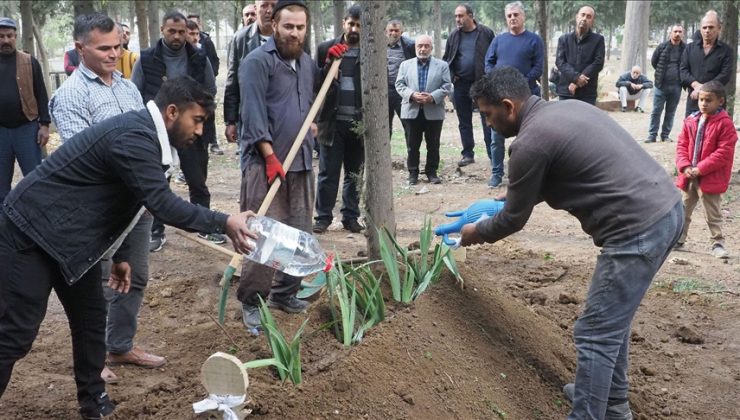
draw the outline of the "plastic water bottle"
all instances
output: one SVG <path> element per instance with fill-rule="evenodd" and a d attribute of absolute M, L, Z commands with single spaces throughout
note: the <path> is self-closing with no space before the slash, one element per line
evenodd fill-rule
<path fill-rule="evenodd" d="M 247 226 L 259 236 L 253 243 L 255 250 L 249 254 L 245 254 L 245 257 L 257 263 L 268 266 L 291 276 L 303 277 L 319 271 L 329 271 L 333 265 L 333 258 L 324 252 L 316 239 L 309 233 L 296 229 L 265 216 L 257 216 L 248 220 Z"/>

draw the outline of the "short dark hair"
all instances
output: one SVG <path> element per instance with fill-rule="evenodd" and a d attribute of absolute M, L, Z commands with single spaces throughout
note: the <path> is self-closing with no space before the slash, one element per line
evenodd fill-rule
<path fill-rule="evenodd" d="M 206 110 L 209 116 L 212 116 L 215 110 L 215 104 L 213 95 L 208 92 L 205 87 L 189 76 L 185 75 L 166 80 L 161 86 L 154 100 L 155 103 L 160 110 L 164 110 L 168 105 L 173 104 L 182 110 L 186 109 L 195 104 L 199 105 Z"/>
<path fill-rule="evenodd" d="M 195 21 L 191 20 L 187 20 L 186 23 L 186 25 L 187 29 L 192 30 L 199 29 L 199 27 L 197 23 Z"/>
<path fill-rule="evenodd" d="M 361 8 L 358 4 L 354 4 L 351 6 L 345 11 L 344 20 L 351 18 L 357 20 L 361 19 Z"/>
<path fill-rule="evenodd" d="M 119 24 L 123 29 L 123 27 L 128 28 L 130 29 L 128 25 L 124 23 L 119 23 Z"/>
<path fill-rule="evenodd" d="M 169 11 L 163 16 L 162 21 L 162 25 L 163 27 L 168 20 L 172 20 L 174 22 L 185 21 L 186 23 L 188 19 L 180 12 L 176 11 Z"/>
<path fill-rule="evenodd" d="M 495 67 L 494 70 L 474 83 L 470 90 L 470 95 L 473 100 L 483 99 L 491 105 L 500 105 L 504 99 L 517 100 L 525 100 L 531 96 L 531 91 L 527 79 L 516 68 L 509 66 Z"/>
<path fill-rule="evenodd" d="M 474 12 L 472 6 L 468 3 L 462 3 L 457 6 L 458 7 L 464 7 L 466 11 L 466 13 L 472 17 L 474 16 Z"/>
<path fill-rule="evenodd" d="M 105 34 L 112 32 L 115 29 L 117 29 L 116 23 L 108 16 L 99 12 L 79 16 L 75 19 L 73 33 L 73 39 L 85 43 L 88 37 L 89 33 L 96 29 Z"/>
<path fill-rule="evenodd" d="M 187 15 L 187 19 L 196 18 L 200 19 L 200 15 L 191 13 Z"/>
<path fill-rule="evenodd" d="M 725 99 L 726 97 L 726 91 L 725 87 L 721 82 L 714 80 L 702 84 L 700 91 L 705 92 L 714 94 L 719 97 Z"/>

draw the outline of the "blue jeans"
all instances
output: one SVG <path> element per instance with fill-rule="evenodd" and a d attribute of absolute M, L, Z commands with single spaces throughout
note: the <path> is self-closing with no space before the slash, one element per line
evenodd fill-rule
<path fill-rule="evenodd" d="M 15 128 L 10 128 L 0 127 L 0 204 L 10 190 L 14 172 L 14 166 L 16 158 L 24 176 L 30 172 L 41 163 L 41 149 L 37 141 L 37 137 L 39 126 L 38 121 L 32 121 Z"/>
<path fill-rule="evenodd" d="M 657 138 L 658 131 L 660 124 L 660 117 L 665 106 L 665 115 L 663 121 L 662 129 L 660 135 L 660 139 L 667 139 L 671 131 L 677 107 L 681 94 L 681 89 L 680 85 L 674 85 L 672 86 L 665 86 L 661 89 L 656 86 L 653 89 L 653 109 L 651 113 L 648 138 L 653 139 Z"/>
<path fill-rule="evenodd" d="M 475 145 L 472 122 L 474 105 L 469 93 L 473 82 L 461 79 L 458 79 L 454 84 L 454 93 L 453 98 L 459 124 L 458 126 L 461 139 L 462 147 L 461 155 L 464 157 L 474 157 L 474 149 Z M 485 117 L 481 114 L 480 116 L 483 128 L 484 136 L 484 141 L 489 160 L 491 158 L 490 150 L 491 144 L 491 136 L 490 129 L 486 126 Z"/>
<path fill-rule="evenodd" d="M 598 258 L 583 313 L 575 323 L 574 334 L 577 356 L 577 364 L 573 407 L 568 419 L 604 419 L 608 404 L 626 403 L 628 392 L 628 358 L 630 338 L 630 325 L 642 299 L 657 272 L 681 234 L 684 216 L 682 204 L 680 200 L 667 214 L 642 232 L 622 241 L 605 243 Z"/>
<path fill-rule="evenodd" d="M 490 129 L 492 137 L 490 152 L 492 165 L 492 175 L 503 178 L 504 172 L 505 143 L 506 138 L 492 129 Z"/>

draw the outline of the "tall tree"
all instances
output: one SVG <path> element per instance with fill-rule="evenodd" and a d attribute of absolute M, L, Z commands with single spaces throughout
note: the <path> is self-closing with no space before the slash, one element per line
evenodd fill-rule
<path fill-rule="evenodd" d="M 345 0 L 333 0 L 334 20 L 334 37 L 336 38 L 343 34 L 343 30 L 342 26 L 345 9 Z"/>
<path fill-rule="evenodd" d="M 85 15 L 90 14 L 95 12 L 94 1 L 92 0 L 73 0 L 73 13 L 75 18 L 81 15 Z"/>
<path fill-rule="evenodd" d="M 623 53 L 621 58 L 623 70 L 628 72 L 633 66 L 638 65 L 646 72 L 648 38 L 649 32 L 650 0 L 643 1 L 633 1 L 627 2 L 625 17 L 625 25 L 623 45 Z"/>
<path fill-rule="evenodd" d="M 34 24 L 32 6 L 32 2 L 28 1 L 20 1 L 21 15 L 21 49 L 32 55 L 36 56 L 35 52 L 33 28 Z"/>
<path fill-rule="evenodd" d="M 361 76 L 363 112 L 363 132 L 365 144 L 365 179 L 374 180 L 365 186 L 366 197 L 365 202 L 367 217 L 367 246 L 369 259 L 380 259 L 380 252 L 378 230 L 384 227 L 394 234 L 396 227 L 393 205 L 392 182 L 378 182 L 377 180 L 390 180 L 392 176 L 390 139 L 388 125 L 387 68 L 386 44 L 384 30 L 386 3 L 381 1 L 362 0 L 358 2 L 362 9 L 361 22 L 362 32 L 360 49 L 362 68 Z"/>
<path fill-rule="evenodd" d="M 147 6 L 148 31 L 149 37 L 149 43 L 146 47 L 152 46 L 156 44 L 160 37 L 160 25 L 159 12 L 160 8 L 159 1 L 153 0 L 149 0 Z"/>
<path fill-rule="evenodd" d="M 33 29 L 34 36 L 36 40 L 38 48 L 38 57 L 40 64 L 42 68 L 42 77 L 43 77 L 48 96 L 51 97 L 51 83 L 48 53 L 44 45 L 43 39 L 40 33 L 40 28 L 35 25 L 34 24 Z"/>
<path fill-rule="evenodd" d="M 549 85 L 548 54 L 547 47 L 549 44 L 547 15 L 548 1 L 544 0 L 535 0 L 535 13 L 537 30 L 542 39 L 545 50 L 544 52 L 543 69 L 542 75 L 540 80 L 542 96 L 545 100 L 549 100 L 549 92 L 550 94 Z"/>
<path fill-rule="evenodd" d="M 312 51 L 318 51 L 318 45 L 324 40 L 323 19 L 320 0 L 311 0 L 309 3 L 311 18 L 312 31 L 314 36 L 314 43 Z"/>
<path fill-rule="evenodd" d="M 136 19 L 138 30 L 138 34 L 139 46 L 141 50 L 148 48 L 150 43 L 149 41 L 148 18 L 147 19 L 148 1 L 146 0 L 135 0 L 135 9 Z"/>
<path fill-rule="evenodd" d="M 721 40 L 729 45 L 732 52 L 732 68 L 730 80 L 726 87 L 727 95 L 725 108 L 732 117 L 734 114 L 734 107 L 737 77 L 736 78 L 737 64 L 738 34 L 738 1 L 725 1 L 722 5 L 721 15 L 723 18 L 722 28 L 720 36 Z"/>
<path fill-rule="evenodd" d="M 441 58 L 444 52 L 442 46 L 442 32 L 443 28 L 442 23 L 441 4 L 441 0 L 434 0 L 433 6 L 433 10 L 434 34 L 434 57 Z"/>

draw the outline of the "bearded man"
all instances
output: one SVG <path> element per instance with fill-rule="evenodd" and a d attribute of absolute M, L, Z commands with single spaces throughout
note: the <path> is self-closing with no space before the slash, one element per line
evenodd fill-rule
<path fill-rule="evenodd" d="M 281 1 L 273 9 L 273 36 L 244 59 L 239 68 L 238 80 L 241 98 L 250 98 L 241 105 L 241 152 L 243 168 L 240 199 L 241 209 L 258 210 L 272 183 L 278 176 L 282 178 L 282 185 L 267 212 L 267 216 L 303 231 L 310 231 L 315 190 L 312 163 L 315 128 L 305 135 L 298 153 L 289 168 L 282 166 L 314 100 L 314 83 L 318 70 L 310 56 L 304 52 L 305 35 L 308 25 L 308 9 L 303 1 Z M 296 298 L 302 278 L 287 275 L 265 266 L 244 260 L 237 296 L 242 303 L 244 324 L 252 334 L 260 327 L 259 297 L 266 299 L 269 306 L 290 313 L 304 312 L 309 304 Z"/>

